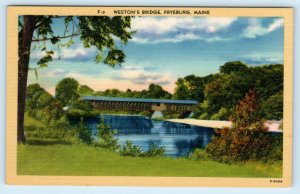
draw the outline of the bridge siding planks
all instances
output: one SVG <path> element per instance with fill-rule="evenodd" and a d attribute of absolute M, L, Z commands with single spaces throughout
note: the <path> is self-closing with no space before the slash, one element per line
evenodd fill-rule
<path fill-rule="evenodd" d="M 116 102 L 112 101 L 88 100 L 86 100 L 91 102 L 95 109 L 100 110 L 106 110 L 113 111 L 111 110 L 130 111 L 154 111 L 158 110 L 163 111 L 181 112 L 188 111 L 193 111 L 196 107 L 196 105 L 190 104 L 170 104 L 160 103 L 158 106 L 158 103 L 135 102 Z"/>

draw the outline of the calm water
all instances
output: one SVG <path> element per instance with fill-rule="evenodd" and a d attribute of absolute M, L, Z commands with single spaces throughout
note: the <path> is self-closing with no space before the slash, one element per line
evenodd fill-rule
<path fill-rule="evenodd" d="M 165 121 L 154 121 L 142 116 L 120 115 L 101 115 L 97 118 L 89 119 L 88 125 L 92 130 L 95 136 L 97 131 L 96 126 L 100 122 L 100 118 L 104 119 L 105 123 L 111 126 L 111 129 L 116 129 L 118 133 L 114 136 L 118 138 L 119 144 L 123 145 L 128 140 L 132 141 L 136 145 L 140 145 L 144 151 L 148 150 L 152 144 L 156 144 L 160 147 L 165 147 L 165 155 L 175 157 L 183 156 L 187 156 L 192 149 L 196 147 L 204 147 L 209 143 L 213 133 L 213 129 L 211 128 L 201 127 L 184 124 L 177 123 Z"/>

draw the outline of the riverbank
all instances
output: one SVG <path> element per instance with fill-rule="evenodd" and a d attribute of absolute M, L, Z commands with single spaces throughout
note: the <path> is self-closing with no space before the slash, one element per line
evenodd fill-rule
<path fill-rule="evenodd" d="M 69 145 L 58 142 L 54 142 L 42 140 L 38 141 L 29 141 L 27 145 L 19 145 L 17 155 L 17 175 L 61 175 L 104 176 L 153 176 L 176 177 L 267 177 L 278 178 L 282 177 L 282 167 L 281 163 L 273 164 L 258 163 L 226 164 L 220 163 L 213 161 L 196 161 L 185 158 L 176 158 L 178 159 L 164 157 L 156 158 L 124 157 L 115 152 L 110 151 L 106 149 L 79 144 L 71 144 Z"/>
<path fill-rule="evenodd" d="M 179 123 L 182 123 L 192 125 L 204 127 L 213 128 L 218 128 L 229 127 L 229 129 L 232 125 L 232 122 L 230 121 L 224 121 L 208 120 L 190 119 L 168 119 L 167 121 Z"/>
<path fill-rule="evenodd" d="M 179 123 L 182 123 L 191 125 L 204 127 L 215 128 L 219 129 L 225 127 L 231 128 L 232 124 L 232 122 L 231 121 L 227 121 L 209 120 L 189 119 L 168 119 L 167 121 Z M 266 128 L 267 126 L 269 130 L 269 132 L 275 132 L 282 133 L 282 129 L 280 129 L 280 126 L 282 121 L 266 121 L 265 124 Z"/>

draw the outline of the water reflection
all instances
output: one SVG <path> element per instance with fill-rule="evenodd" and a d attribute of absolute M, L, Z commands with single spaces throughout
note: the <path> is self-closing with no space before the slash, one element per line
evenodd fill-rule
<path fill-rule="evenodd" d="M 164 155 L 176 157 L 183 156 L 187 156 L 192 149 L 196 147 L 204 147 L 208 144 L 211 139 L 213 132 L 212 128 L 201 127 L 184 124 L 177 123 L 165 121 L 154 121 L 142 116 L 120 115 L 100 115 L 99 118 L 88 119 L 88 125 L 92 130 L 94 135 L 96 135 L 96 126 L 99 122 L 102 117 L 106 123 L 111 126 L 111 129 L 116 129 L 118 133 L 115 135 L 121 145 L 125 144 L 126 141 L 129 140 L 133 142 L 133 144 L 140 145 L 145 152 L 154 144 L 160 147 L 164 147 L 166 151 Z"/>

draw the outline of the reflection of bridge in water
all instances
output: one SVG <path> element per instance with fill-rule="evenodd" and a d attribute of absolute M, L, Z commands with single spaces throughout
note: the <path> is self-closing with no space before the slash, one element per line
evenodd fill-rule
<path fill-rule="evenodd" d="M 156 115 L 158 117 L 162 116 L 162 111 L 166 111 L 184 113 L 192 113 L 195 109 L 199 102 L 192 100 L 179 100 L 159 99 L 155 99 L 133 98 L 127 98 L 113 97 L 91 96 L 84 96 L 82 99 L 85 101 L 90 101 L 93 105 L 95 109 L 99 110 L 103 110 L 114 111 L 114 110 L 121 111 L 154 111 L 152 118 Z"/>

